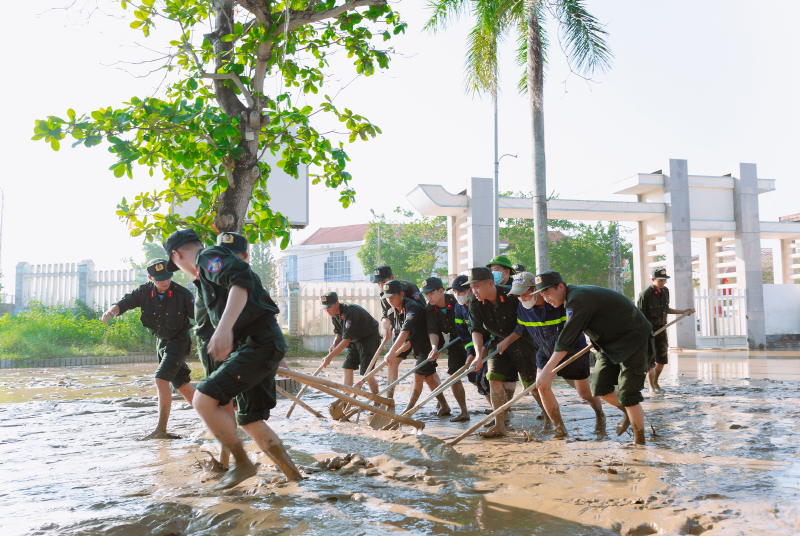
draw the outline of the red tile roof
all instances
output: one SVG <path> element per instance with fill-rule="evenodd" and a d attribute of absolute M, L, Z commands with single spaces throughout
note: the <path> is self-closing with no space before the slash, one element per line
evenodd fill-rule
<path fill-rule="evenodd" d="M 354 225 L 322 228 L 319 229 L 309 237 L 303 241 L 300 245 L 314 245 L 353 242 L 362 241 L 367 231 L 367 224 L 358 224 Z"/>

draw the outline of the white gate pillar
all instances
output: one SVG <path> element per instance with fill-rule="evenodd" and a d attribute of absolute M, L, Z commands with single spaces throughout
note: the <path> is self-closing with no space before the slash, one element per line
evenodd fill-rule
<path fill-rule="evenodd" d="M 632 268 L 634 287 L 634 296 L 638 296 L 644 288 L 649 285 L 648 263 L 646 255 L 645 239 L 645 226 L 643 222 L 639 221 L 635 223 L 631 239 L 632 244 L 633 264 Z"/>
<path fill-rule="evenodd" d="M 486 265 L 494 256 L 492 248 L 494 228 L 492 219 L 493 209 L 493 179 L 472 177 L 467 183 L 467 195 L 469 199 L 466 222 L 468 250 L 468 268 Z"/>
<path fill-rule="evenodd" d="M 679 310 L 694 307 L 692 267 L 690 203 L 687 159 L 670 159 L 664 174 L 665 230 L 667 272 L 671 276 L 670 285 L 671 307 Z M 696 348 L 696 329 L 693 321 L 677 323 L 671 330 L 677 347 L 691 349 Z"/>
<path fill-rule="evenodd" d="M 766 348 L 765 319 L 763 295 L 763 283 L 760 235 L 757 168 L 755 164 L 739 163 L 738 177 L 734 173 L 734 217 L 736 224 L 735 242 L 736 254 L 736 268 L 737 288 L 746 290 L 747 332 L 748 346 L 752 349 L 762 349 Z"/>

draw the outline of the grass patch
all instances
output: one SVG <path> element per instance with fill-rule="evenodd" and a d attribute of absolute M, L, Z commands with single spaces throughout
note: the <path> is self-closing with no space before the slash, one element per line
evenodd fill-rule
<path fill-rule="evenodd" d="M 153 353 L 155 349 L 155 340 L 141 324 L 138 309 L 111 320 L 107 326 L 99 320 L 100 313 L 80 305 L 73 309 L 48 308 L 34 302 L 29 310 L 16 316 L 6 315 L 0 318 L 0 356 L 4 359 L 22 359 L 35 358 L 39 359 L 77 357 L 100 357 L 126 355 L 137 353 Z"/>
<path fill-rule="evenodd" d="M 285 358 L 298 358 L 319 357 L 323 357 L 327 355 L 327 351 L 320 352 L 316 352 L 308 350 L 303 347 L 302 336 L 292 336 L 284 333 L 288 348 Z"/>

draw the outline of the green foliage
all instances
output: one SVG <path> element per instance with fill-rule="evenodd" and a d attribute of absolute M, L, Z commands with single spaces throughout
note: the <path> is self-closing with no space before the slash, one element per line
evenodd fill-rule
<path fill-rule="evenodd" d="M 98 314 L 84 304 L 80 304 L 73 309 L 64 309 L 46 308 L 39 303 L 33 302 L 30 311 L 23 312 L 16 316 L 6 315 L 0 317 L 0 354 L 4 359 L 23 358 L 41 358 L 87 356 L 108 356 L 123 355 L 134 352 L 154 351 L 154 339 L 140 323 L 138 311 L 131 311 L 109 321 L 109 325 L 105 325 L 97 318 Z"/>
<path fill-rule="evenodd" d="M 380 227 L 381 248 L 380 252 L 381 264 L 391 266 L 396 279 L 402 279 L 417 283 L 432 275 L 443 277 L 447 275 L 446 267 L 435 270 L 436 264 L 445 259 L 446 247 L 438 243 L 447 241 L 446 217 L 426 217 L 414 218 L 414 212 L 405 211 L 398 207 L 394 212 L 410 220 L 401 222 L 388 220 L 382 215 L 375 221 L 369 223 L 364 244 L 357 254 L 365 271 L 365 275 L 369 275 L 378 264 L 378 231 Z"/>
<path fill-rule="evenodd" d="M 252 244 L 250 248 L 250 265 L 252 270 L 261 278 L 262 286 L 270 292 L 274 292 L 276 285 L 276 268 L 271 250 L 271 244 L 268 242 Z"/>
<path fill-rule="evenodd" d="M 563 237 L 554 242 L 551 240 L 549 251 L 551 269 L 559 271 L 567 284 L 586 284 L 607 287 L 610 263 L 609 258 L 613 225 L 600 222 L 594 225 L 566 220 L 548 220 L 549 233 L 563 233 Z M 500 238 L 508 241 L 508 246 L 505 251 L 511 258 L 513 263 L 522 263 L 531 271 L 535 271 L 535 245 L 532 219 L 501 219 Z M 632 245 L 623 239 L 625 229 L 620 228 L 620 247 L 622 258 L 633 262 Z M 624 294 L 633 299 L 633 281 L 624 283 Z M 512 193 L 505 193 L 506 197 Z M 524 196 L 518 192 L 517 196 Z"/>
<path fill-rule="evenodd" d="M 140 263 L 136 263 L 132 257 L 128 259 L 132 268 L 138 270 L 146 270 L 146 267 L 149 262 L 156 259 L 166 259 L 165 250 L 159 242 L 143 242 L 142 249 L 145 256 L 144 262 Z M 194 292 L 194 288 L 191 277 L 187 274 L 180 270 L 173 273 L 172 280 L 182 286 Z M 144 275 L 141 284 L 147 281 Z"/>
<path fill-rule="evenodd" d="M 209 243 L 219 231 L 241 231 L 254 243 L 278 238 L 283 249 L 289 242 L 288 219 L 271 209 L 267 182 L 271 169 L 261 158 L 267 151 L 278 156 L 277 166 L 297 179 L 300 164 L 312 166 L 312 183 L 340 189 L 340 202 L 346 209 L 354 200 L 343 142 L 331 139 L 316 128 L 318 114 L 331 116 L 339 122 L 350 143 L 376 136 L 381 130 L 364 117 L 346 108 L 338 108 L 330 97 L 321 93 L 315 104 L 297 104 L 291 92 L 316 95 L 324 88 L 329 75 L 329 55 L 341 50 L 352 59 L 356 74 L 368 76 L 388 67 L 391 50 L 377 45 L 405 31 L 406 25 L 384 0 L 359 1 L 359 10 L 336 0 L 298 0 L 289 4 L 268 0 L 257 2 L 218 2 L 207 0 L 144 0 L 141 4 L 119 1 L 132 19 L 130 26 L 147 37 L 156 22 L 172 25 L 173 37 L 165 56 L 171 58 L 163 68 L 180 76 L 165 88 L 164 97 L 134 96 L 121 106 L 109 106 L 82 113 L 69 108 L 65 119 L 52 115 L 35 123 L 33 139 L 45 141 L 57 152 L 63 139 L 72 137 L 74 146 L 93 147 L 105 143 L 117 160 L 110 168 L 115 177 L 133 177 L 134 165 L 145 167 L 151 176 L 160 171 L 167 183 L 163 189 L 142 193 L 131 200 L 122 199 L 116 214 L 127 223 L 131 236 L 143 236 L 146 241 L 159 240 L 179 228 L 192 227 Z M 195 198 L 200 203 L 194 215 L 184 218 L 171 212 L 171 207 Z M 267 74 L 282 80 L 282 94 L 269 95 L 263 86 Z M 242 196 L 251 200 L 248 212 L 236 200 Z M 245 217 L 254 221 L 242 230 Z"/>

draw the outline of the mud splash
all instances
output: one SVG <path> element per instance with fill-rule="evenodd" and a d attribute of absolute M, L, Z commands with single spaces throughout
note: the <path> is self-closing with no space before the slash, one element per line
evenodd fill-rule
<path fill-rule="evenodd" d="M 258 476 L 227 492 L 210 490 L 220 473 L 209 462 L 208 452 L 219 452 L 189 405 L 176 399 L 169 428 L 185 439 L 142 443 L 135 440 L 151 429 L 156 417 L 151 365 L 126 365 L 50 370 L 14 370 L 0 375 L 0 400 L 4 401 L 0 414 L 0 524 L 3 534 L 265 534 L 526 534 L 795 534 L 800 532 L 800 382 L 780 379 L 800 367 L 800 359 L 777 359 L 783 376 L 753 374 L 764 363 L 745 354 L 688 356 L 684 353 L 674 357 L 662 376 L 666 394 L 645 402 L 649 445 L 643 449 L 630 446 L 630 436 L 595 437 L 593 411 L 562 384 L 555 386 L 571 438 L 561 442 L 539 432 L 533 400 L 515 408 L 510 437 L 499 440 L 466 439 L 454 449 L 444 443 L 470 425 L 436 418 L 434 405 L 417 415 L 426 422 L 425 434 L 375 431 L 365 425 L 318 420 L 298 408 L 290 421 L 283 418 L 290 404 L 282 399 L 270 420 L 306 477 L 302 483 L 287 483 L 268 458 L 246 443 L 251 458 L 259 462 Z M 728 365 L 746 359 L 748 374 L 702 374 L 706 363 L 715 363 L 719 370 L 746 370 Z M 475 423 L 488 405 L 466 384 Z M 310 391 L 303 399 L 323 414 L 331 398 Z M 319 462 L 349 455 L 349 461 L 322 469 Z M 396 394 L 400 405 L 409 395 L 407 388 Z M 534 442 L 525 442 L 522 430 L 532 432 Z"/>

